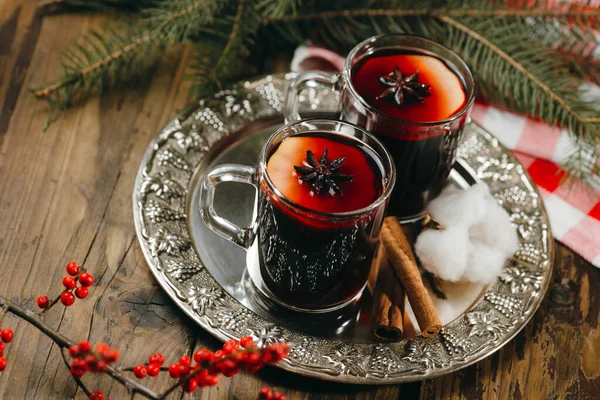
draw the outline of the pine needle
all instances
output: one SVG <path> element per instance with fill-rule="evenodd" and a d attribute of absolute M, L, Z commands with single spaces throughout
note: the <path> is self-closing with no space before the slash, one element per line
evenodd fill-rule
<path fill-rule="evenodd" d="M 195 44 L 196 54 L 190 66 L 194 93 L 199 96 L 207 96 L 223 88 L 244 70 L 242 59 L 252 54 L 257 37 L 279 47 L 295 45 L 309 39 L 341 52 L 347 51 L 360 41 L 372 35 L 387 33 L 409 33 L 431 38 L 456 51 L 472 67 L 482 97 L 495 104 L 567 129 L 577 141 L 578 148 L 564 166 L 574 176 L 597 184 L 600 171 L 596 148 L 600 140 L 600 112 L 597 106 L 583 98 L 582 84 L 587 80 L 600 84 L 600 42 L 596 34 L 600 29 L 600 6 L 592 0 L 576 3 L 568 2 L 496 0 L 342 0 L 335 1 L 302 0 L 143 0 L 143 9 L 137 11 L 135 20 L 110 24 L 85 36 L 63 55 L 63 75 L 55 81 L 35 89 L 35 97 L 48 99 L 50 116 L 55 117 L 59 112 L 92 95 L 99 93 L 146 71 L 175 44 L 190 40 Z M 47 0 L 67 4 L 115 6 L 127 5 L 129 0 Z"/>

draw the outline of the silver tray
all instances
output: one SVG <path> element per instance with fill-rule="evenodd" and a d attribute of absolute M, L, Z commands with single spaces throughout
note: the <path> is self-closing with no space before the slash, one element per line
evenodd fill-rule
<path fill-rule="evenodd" d="M 232 162 L 251 165 L 257 162 L 259 150 L 269 134 L 282 125 L 283 93 L 294 74 L 268 76 L 240 83 L 210 98 L 194 103 L 167 124 L 151 142 L 144 155 L 137 174 L 133 196 L 133 207 L 137 235 L 149 266 L 157 281 L 180 308 L 203 328 L 221 340 L 250 335 L 261 345 L 287 340 L 291 347 L 290 356 L 279 365 L 284 369 L 307 376 L 358 384 L 387 384 L 426 379 L 455 371 L 488 356 L 508 342 L 524 327 L 540 304 L 549 284 L 552 271 L 553 243 L 546 212 L 534 184 L 521 165 L 492 135 L 475 123 L 470 123 L 465 130 L 465 139 L 459 150 L 462 166 L 453 171 L 450 182 L 465 187 L 477 179 L 486 182 L 499 203 L 508 211 L 519 235 L 520 247 L 514 257 L 508 261 L 500 278 L 488 287 L 449 285 L 441 288 L 448 296 L 446 303 L 434 297 L 445 325 L 440 334 L 429 339 L 419 336 L 391 344 L 373 343 L 368 336 L 368 316 L 371 298 L 367 292 L 357 305 L 333 316 L 309 317 L 279 308 L 257 295 L 247 276 L 245 251 L 212 233 L 203 223 L 197 210 L 198 180 L 206 170 L 219 163 Z M 217 211 L 243 227 L 251 220 L 255 194 L 253 188 L 232 183 L 219 186 L 216 199 Z M 335 102 L 331 94 L 309 90 L 301 94 L 305 115 L 316 109 L 333 111 Z M 453 313 L 442 313 L 444 305 L 452 304 Z"/>

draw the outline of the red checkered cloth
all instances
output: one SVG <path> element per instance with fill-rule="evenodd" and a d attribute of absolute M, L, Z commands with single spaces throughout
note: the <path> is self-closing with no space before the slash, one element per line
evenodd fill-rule
<path fill-rule="evenodd" d="M 486 104 L 476 103 L 471 116 L 493 134 L 507 147 L 512 150 L 517 158 L 527 170 L 537 185 L 549 215 L 550 223 L 554 237 L 581 255 L 595 266 L 600 268 L 600 188 L 591 188 L 583 184 L 567 185 L 560 185 L 564 172 L 560 171 L 558 164 L 566 160 L 575 149 L 575 145 L 567 132 L 510 112 L 500 110 Z M 344 65 L 344 58 L 334 52 L 321 48 L 309 46 L 299 46 L 291 63 L 292 71 L 298 72 L 309 69 L 340 70 Z M 599 88 L 592 88 L 592 95 L 600 99 Z"/>

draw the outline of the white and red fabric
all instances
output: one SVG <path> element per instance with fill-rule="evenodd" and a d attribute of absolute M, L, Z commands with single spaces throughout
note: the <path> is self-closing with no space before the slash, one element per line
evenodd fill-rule
<path fill-rule="evenodd" d="M 514 113 L 502 110 L 486 104 L 476 103 L 472 113 L 472 118 L 497 137 L 501 143 L 510 149 L 527 170 L 538 187 L 549 215 L 553 236 L 582 256 L 596 267 L 600 267 L 600 190 L 582 184 L 568 185 L 560 185 L 565 172 L 560 171 L 559 164 L 566 160 L 575 149 L 571 136 L 565 131 Z M 344 65 L 344 57 L 326 49 L 310 46 L 300 46 L 296 51 L 291 65 L 292 71 L 299 72 L 310 69 L 341 70 Z M 596 98 L 600 99 L 598 87 L 590 90 Z"/>

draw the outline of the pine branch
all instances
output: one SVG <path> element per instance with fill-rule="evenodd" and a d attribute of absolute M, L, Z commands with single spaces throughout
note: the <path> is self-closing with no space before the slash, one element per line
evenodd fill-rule
<path fill-rule="evenodd" d="M 580 77 L 587 80 L 596 85 L 600 85 L 600 60 L 592 55 L 583 56 L 562 51 L 552 51 L 551 55 L 558 58 L 567 63 L 571 71 Z"/>
<path fill-rule="evenodd" d="M 49 111 L 47 125 L 57 117 L 59 113 L 75 103 L 91 95 L 100 93 L 105 89 L 111 89 L 118 81 L 128 81 L 145 73 L 158 59 L 163 53 L 168 51 L 172 45 L 187 40 L 187 35 L 199 32 L 199 25 L 211 21 L 213 13 L 220 9 L 216 0 L 180 0 L 166 3 L 162 6 L 147 12 L 144 18 L 134 23 L 130 21 L 106 25 L 102 30 L 92 31 L 65 53 L 62 63 L 63 67 L 63 75 L 54 83 L 32 89 L 35 97 L 48 99 Z"/>
<path fill-rule="evenodd" d="M 455 9 L 441 8 L 436 10 L 428 8 L 410 9 L 371 9 L 335 10 L 322 12 L 306 13 L 295 15 L 269 16 L 262 21 L 266 25 L 283 22 L 295 22 L 347 18 L 370 17 L 389 17 L 393 18 L 410 16 L 431 17 L 445 16 L 452 17 L 531 17 L 554 18 L 567 18 L 585 20 L 592 20 L 600 18 L 600 9 L 588 10 L 581 8 L 572 7 L 565 10 L 540 8 L 520 9 Z"/>
<path fill-rule="evenodd" d="M 281 18 L 288 14 L 295 15 L 300 7 L 302 6 L 302 0 L 261 0 L 257 5 L 257 7 L 260 11 L 263 17 L 270 18 Z"/>
<path fill-rule="evenodd" d="M 249 55 L 260 25 L 260 16 L 257 12 L 256 2 L 252 0 L 240 0 L 235 8 L 235 15 L 231 18 L 225 18 L 220 21 L 216 21 L 213 26 L 202 30 L 201 35 L 202 39 L 196 41 L 197 49 L 196 55 L 190 67 L 191 73 L 187 76 L 195 83 L 191 90 L 197 96 L 204 96 L 218 90 L 222 90 L 224 84 L 229 82 L 243 70 L 243 64 L 239 60 Z"/>
<path fill-rule="evenodd" d="M 140 11 L 137 24 L 91 34 L 65 56 L 63 76 L 56 82 L 38 89 L 35 95 L 48 98 L 52 109 L 62 110 L 77 101 L 121 81 L 125 81 L 145 70 L 174 44 L 189 40 L 194 42 L 197 53 L 190 67 L 196 95 L 207 96 L 241 74 L 244 67 L 240 60 L 250 54 L 258 34 L 266 35 L 265 44 L 281 46 L 300 43 L 308 38 L 339 51 L 347 50 L 370 35 L 386 33 L 406 33 L 424 36 L 440 42 L 458 52 L 473 68 L 482 96 L 493 103 L 567 128 L 578 140 L 579 149 L 570 162 L 575 174 L 598 174 L 596 146 L 600 139 L 600 121 L 598 109 L 582 99 L 579 87 L 585 79 L 600 82 L 598 54 L 600 42 L 596 34 L 600 29 L 600 7 L 592 0 L 580 3 L 543 1 L 485 0 L 340 0 L 333 2 L 314 0 L 145 0 L 154 4 Z M 127 3 L 127 0 L 97 0 L 105 4 Z M 54 0 L 61 2 L 89 3 L 94 0 Z"/>
<path fill-rule="evenodd" d="M 491 50 L 518 71 L 531 82 L 534 86 L 538 88 L 566 111 L 571 116 L 578 122 L 582 124 L 585 131 L 597 131 L 599 127 L 593 127 L 589 124 L 600 123 L 600 118 L 594 117 L 587 117 L 581 114 L 575 109 L 576 105 L 571 105 L 571 102 L 565 98 L 539 79 L 532 73 L 520 62 L 508 54 L 481 34 L 448 16 L 438 16 L 439 20 L 459 30 Z M 545 115 L 536 115 L 533 111 L 534 117 L 539 117 L 556 122 L 557 117 Z M 472 57 L 468 57 L 472 62 L 478 62 Z M 538 102 L 538 98 L 531 99 Z"/>
<path fill-rule="evenodd" d="M 54 120 L 60 112 L 66 109 L 71 105 L 93 94 L 97 94 L 113 87 L 118 81 L 138 76 L 154 63 L 163 50 L 167 48 L 168 43 L 164 38 L 146 31 L 134 24 L 117 23 L 111 25 L 107 25 L 102 29 L 91 32 L 64 54 L 62 63 L 63 75 L 55 82 L 41 87 L 33 88 L 33 95 L 38 98 L 47 98 L 49 106 L 48 123 Z"/>
<path fill-rule="evenodd" d="M 218 14 L 226 5 L 226 1 L 220 0 L 176 0 L 166 1 L 162 0 L 157 7 L 143 10 L 143 24 L 149 29 L 160 33 L 164 35 L 174 42 L 181 42 L 191 38 L 199 34 L 205 26 L 210 25 L 214 23 L 214 16 Z"/>
<path fill-rule="evenodd" d="M 467 62 L 475 73 L 481 94 L 490 102 L 566 128 L 578 138 L 578 150 L 564 166 L 575 174 L 591 182 L 597 181 L 599 171 L 596 146 L 600 138 L 600 123 L 599 112 L 595 105 L 582 99 L 582 92 L 577 89 L 583 82 L 582 76 L 596 76 L 598 61 L 590 55 L 598 46 L 598 39 L 593 35 L 600 27 L 600 8 L 578 4 L 561 6 L 543 4 L 507 6 L 501 2 L 480 2 L 470 5 L 465 2 L 426 7 L 420 4 L 416 8 L 404 7 L 399 9 L 375 8 L 361 8 L 338 10 L 316 10 L 291 16 L 265 18 L 263 22 L 268 30 L 294 40 L 308 36 L 332 48 L 346 50 L 361 40 L 372 35 L 391 32 L 417 34 L 440 42 L 458 52 Z M 569 72 L 574 63 L 581 60 L 575 73 Z M 555 56 L 563 53 L 568 54 L 573 60 Z"/>
<path fill-rule="evenodd" d="M 231 53 L 231 51 L 237 39 L 239 34 L 242 15 L 244 11 L 245 0 L 240 0 L 238 6 L 236 14 L 234 18 L 231 31 L 228 37 L 226 45 L 213 70 L 211 77 L 216 80 L 217 73 L 223 65 L 223 63 Z"/>

